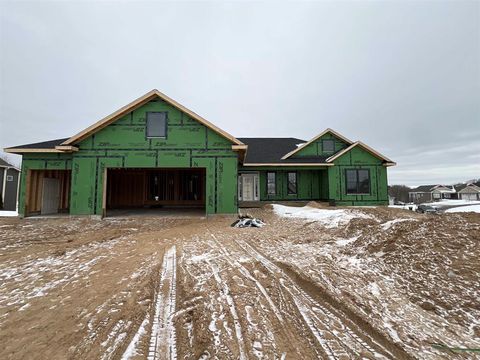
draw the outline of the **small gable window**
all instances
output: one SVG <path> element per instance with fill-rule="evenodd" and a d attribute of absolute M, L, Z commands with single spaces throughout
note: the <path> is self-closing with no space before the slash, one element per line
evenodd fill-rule
<path fill-rule="evenodd" d="M 147 112 L 146 125 L 146 134 L 147 138 L 166 138 L 167 132 L 167 112 Z"/>
<path fill-rule="evenodd" d="M 346 181 L 346 186 L 347 194 L 370 194 L 370 178 L 368 169 L 345 169 Z"/>
<path fill-rule="evenodd" d="M 325 152 L 334 152 L 335 146 L 335 141 L 332 139 L 326 139 L 322 140 L 322 151 Z"/>
<path fill-rule="evenodd" d="M 296 195 L 297 193 L 297 173 L 295 172 L 288 172 L 287 178 L 288 176 L 287 193 L 289 195 Z"/>

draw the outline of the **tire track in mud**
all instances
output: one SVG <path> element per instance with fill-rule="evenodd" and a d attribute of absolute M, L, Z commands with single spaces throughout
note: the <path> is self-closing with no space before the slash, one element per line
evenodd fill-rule
<path fill-rule="evenodd" d="M 232 256 L 218 240 L 212 232 L 211 235 L 220 250 L 225 256 L 229 264 L 239 269 L 240 272 L 244 277 L 253 282 L 268 303 L 270 307 L 279 321 L 283 324 L 284 322 L 283 316 L 267 292 L 265 288 L 240 262 L 232 257 Z"/>
<path fill-rule="evenodd" d="M 150 339 L 150 345 L 147 360 L 169 359 L 174 360 L 177 358 L 176 347 L 176 336 L 175 327 L 173 323 L 173 317 L 175 313 L 176 299 L 176 246 L 174 245 L 166 251 L 163 260 L 162 271 L 157 292 L 155 304 L 155 313 L 153 321 Z"/>
<path fill-rule="evenodd" d="M 235 333 L 237 341 L 239 352 L 239 360 L 247 360 L 245 345 L 240 321 L 235 305 L 234 301 L 227 283 L 220 276 L 218 267 L 209 261 L 207 261 L 212 271 L 214 277 L 216 281 L 222 292 L 222 294 L 226 300 L 232 317 L 235 329 Z"/>
<path fill-rule="evenodd" d="M 358 358 L 362 357 L 378 359 L 411 359 L 408 355 L 394 344 L 386 343 L 388 341 L 369 329 L 369 334 L 362 330 L 362 325 L 354 323 L 345 312 L 323 299 L 314 299 L 305 288 L 305 284 L 298 280 L 293 271 L 285 267 L 280 267 L 259 252 L 247 242 L 240 240 L 235 240 L 236 244 L 250 256 L 256 260 L 274 276 L 279 279 L 280 285 L 289 293 L 304 321 L 325 354 L 330 359 Z M 318 294 L 320 289 L 316 289 Z"/>

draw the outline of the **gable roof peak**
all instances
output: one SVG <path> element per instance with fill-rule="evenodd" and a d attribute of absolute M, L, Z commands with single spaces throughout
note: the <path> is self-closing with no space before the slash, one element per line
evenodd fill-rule
<path fill-rule="evenodd" d="M 384 161 L 384 165 L 387 166 L 394 166 L 397 164 L 396 163 L 380 153 L 364 143 L 360 141 L 356 141 L 349 146 L 328 158 L 325 162 L 330 163 L 332 162 L 336 159 L 340 157 L 355 147 L 358 146 L 362 147 L 365 150 L 370 153 L 374 156 Z"/>
<path fill-rule="evenodd" d="M 348 144 L 350 146 L 353 142 L 339 133 L 334 130 L 330 128 L 326 128 L 326 129 L 314 137 L 310 140 L 300 146 L 296 149 L 284 155 L 282 158 L 284 160 L 288 158 L 296 153 L 300 151 L 324 135 L 328 133 L 329 133 L 342 140 Z"/>
<path fill-rule="evenodd" d="M 202 117 L 161 92 L 157 89 L 152 89 L 152 90 L 143 95 L 109 115 L 103 118 L 65 141 L 60 145 L 73 145 L 75 144 L 112 123 L 124 115 L 147 103 L 155 97 L 158 97 L 172 106 L 185 113 L 200 123 L 204 125 L 230 141 L 235 145 L 245 145 L 233 136 L 224 131 Z"/>

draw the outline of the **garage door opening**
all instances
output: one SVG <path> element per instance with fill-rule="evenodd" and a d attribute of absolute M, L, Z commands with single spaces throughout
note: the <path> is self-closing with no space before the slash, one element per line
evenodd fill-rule
<path fill-rule="evenodd" d="M 47 215 L 63 213 L 68 215 L 69 211 L 71 176 L 71 170 L 29 170 L 27 178 L 25 213 L 27 216 L 38 215 Z"/>
<path fill-rule="evenodd" d="M 106 176 L 106 196 L 105 203 L 107 216 L 140 215 L 201 215 L 205 214 L 205 168 L 183 169 L 114 169 L 107 169 Z"/>

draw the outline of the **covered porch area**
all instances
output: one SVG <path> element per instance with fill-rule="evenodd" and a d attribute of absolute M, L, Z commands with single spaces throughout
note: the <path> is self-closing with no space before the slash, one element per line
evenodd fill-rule
<path fill-rule="evenodd" d="M 284 167 L 286 168 L 263 168 L 247 170 L 240 169 L 238 179 L 238 193 L 239 207 L 258 207 L 268 203 L 299 203 L 300 206 L 312 201 L 328 203 L 329 196 L 328 171 L 326 168 L 319 168 L 309 169 L 292 167 L 294 168 Z"/>

